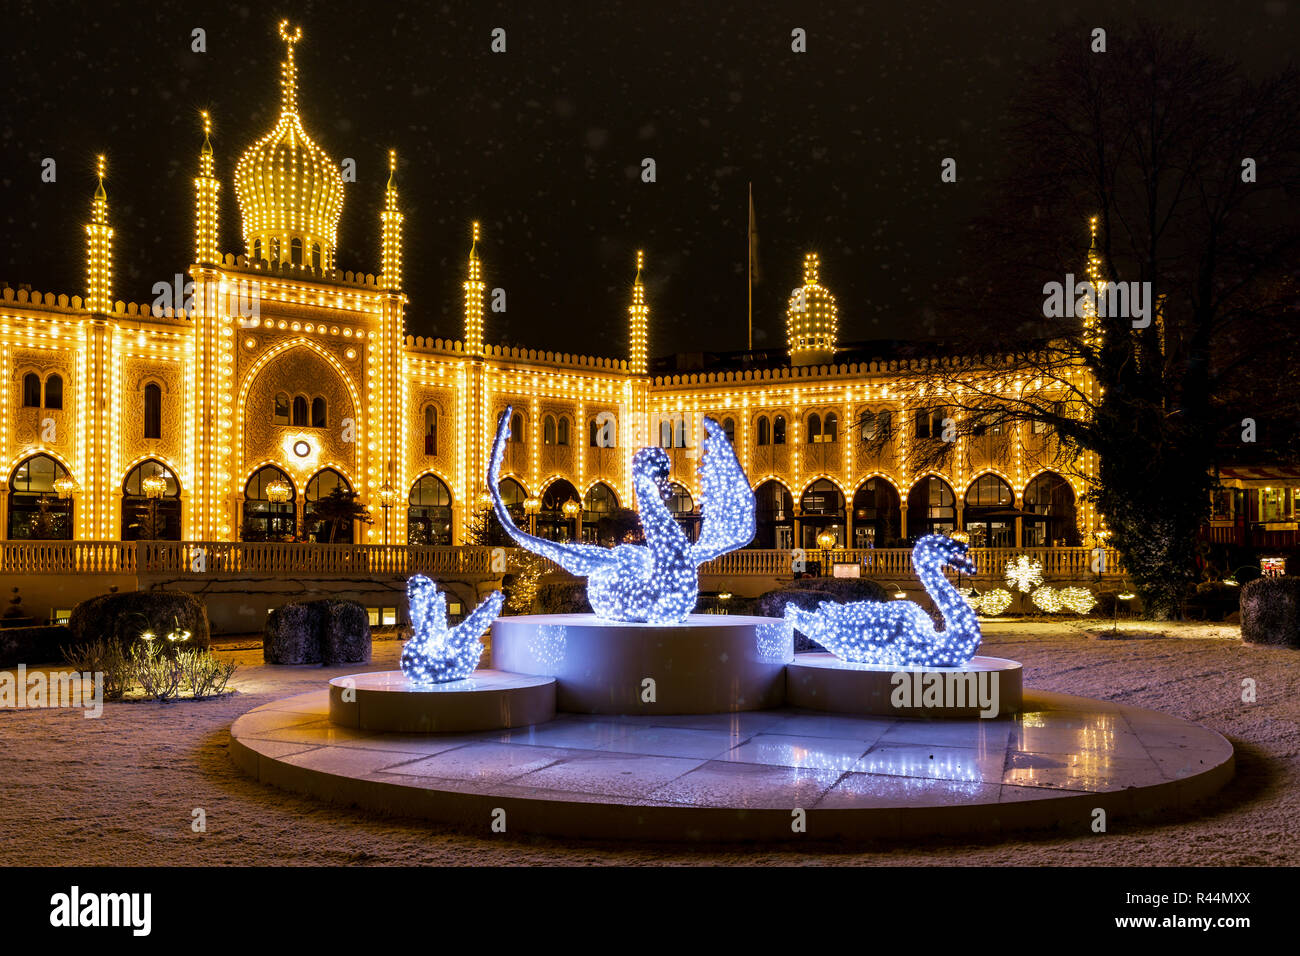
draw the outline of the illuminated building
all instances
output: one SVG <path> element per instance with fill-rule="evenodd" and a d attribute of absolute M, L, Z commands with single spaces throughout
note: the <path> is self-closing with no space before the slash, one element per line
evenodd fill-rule
<path fill-rule="evenodd" d="M 220 118 L 203 114 L 194 188 L 194 262 L 145 304 L 114 300 L 112 211 L 103 157 L 86 227 L 86 288 L 74 296 L 5 288 L 0 303 L 0 362 L 9 386 L 0 392 L 0 518 L 4 537 L 117 541 L 149 536 L 197 541 L 328 539 L 318 505 L 336 486 L 355 492 L 377 520 L 332 528 L 335 543 L 458 544 L 486 503 L 486 466 L 497 415 L 512 405 L 511 435 L 501 462 L 501 496 L 516 518 L 542 537 L 595 539 L 598 520 L 620 508 L 635 508 L 633 455 L 654 444 L 668 457 L 673 485 L 667 506 L 693 538 L 699 534 L 699 457 L 706 414 L 721 425 L 758 497 L 756 547 L 816 549 L 818 535 L 833 534 L 838 547 L 883 546 L 929 532 L 956 529 L 978 514 L 984 544 L 1035 546 L 1086 541 L 1097 519 L 1082 490 L 1096 462 L 1082 461 L 1079 474 L 1059 475 L 1039 462 L 1049 437 L 1024 424 L 961 440 L 947 471 L 912 475 L 903 457 L 926 410 L 905 405 L 902 384 L 921 372 L 916 361 L 857 358 L 838 345 L 836 298 L 821 281 L 819 258 L 810 253 L 788 315 L 789 355 L 767 366 L 652 375 L 653 309 L 642 280 L 645 259 L 637 252 L 626 322 L 627 356 L 593 357 L 495 344 L 485 301 L 491 287 L 491 235 L 470 227 L 459 337 L 427 338 L 406 334 L 399 173 L 393 151 L 377 229 L 378 274 L 345 270 L 335 257 L 345 187 L 337 164 L 311 136 L 298 108 L 295 48 L 303 33 L 282 23 L 281 109 L 271 130 L 246 149 L 232 168 L 244 247 L 236 254 L 217 249 L 222 163 Z M 988 517 L 1000 509 L 1043 515 L 1042 519 Z M 1006 372 L 1004 388 L 1028 385 Z"/>

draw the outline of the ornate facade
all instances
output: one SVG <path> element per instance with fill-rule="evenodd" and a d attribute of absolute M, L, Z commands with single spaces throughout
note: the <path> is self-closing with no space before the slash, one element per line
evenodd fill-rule
<path fill-rule="evenodd" d="M 638 262 L 628 313 L 628 358 L 597 358 L 492 345 L 487 276 L 476 223 L 466 265 L 463 336 L 458 340 L 407 336 L 402 278 L 402 216 L 394 175 L 388 182 L 379 227 L 382 257 L 377 274 L 341 270 L 334 259 L 344 186 L 339 171 L 306 131 L 297 109 L 294 46 L 302 34 L 280 27 L 286 45 L 280 119 L 238 162 L 232 177 L 242 219 L 243 253 L 218 251 L 219 181 L 206 113 L 195 188 L 195 260 L 152 304 L 114 300 L 112 213 L 103 159 L 88 221 L 85 295 L 73 297 L 5 288 L 0 306 L 0 365 L 7 386 L 0 394 L 0 516 L 7 538 L 273 540 L 295 536 L 333 542 L 459 544 L 483 503 L 485 462 L 499 410 L 515 406 L 502 488 L 541 534 L 590 537 L 599 518 L 617 507 L 631 507 L 630 456 L 642 444 L 661 443 L 673 457 L 673 507 L 689 527 L 697 514 L 695 465 L 704 414 L 722 421 L 759 496 L 759 547 L 816 547 L 827 532 L 849 547 L 880 546 L 927 531 L 969 527 L 974 544 L 1017 546 L 1085 543 L 1098 520 L 1081 495 L 1094 461 L 1076 462 L 1074 474 L 1059 474 L 1045 466 L 1048 436 L 1019 425 L 960 440 L 946 472 L 913 474 L 905 467 L 907 443 L 931 435 L 930 409 L 910 407 L 899 384 L 920 372 L 906 362 L 836 360 L 836 303 L 810 254 L 803 284 L 790 298 L 790 360 L 770 367 L 652 377 L 648 370 L 650 314 Z M 374 515 L 371 525 L 323 518 L 319 504 L 336 486 L 355 493 Z"/>

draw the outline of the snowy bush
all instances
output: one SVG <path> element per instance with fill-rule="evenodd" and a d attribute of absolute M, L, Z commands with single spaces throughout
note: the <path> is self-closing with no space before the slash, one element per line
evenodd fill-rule
<path fill-rule="evenodd" d="M 1252 643 L 1300 647 L 1300 576 L 1260 577 L 1241 587 L 1240 610 L 1242 640 Z"/>

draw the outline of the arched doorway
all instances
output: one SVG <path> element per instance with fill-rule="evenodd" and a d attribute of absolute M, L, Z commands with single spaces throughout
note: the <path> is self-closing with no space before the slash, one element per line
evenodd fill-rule
<path fill-rule="evenodd" d="M 179 483 L 174 473 L 159 461 L 150 459 L 137 465 L 128 473 L 124 482 L 121 512 L 121 540 L 182 540 L 182 509 Z M 150 495 L 150 491 L 159 492 L 157 483 L 160 478 L 163 483 L 160 494 Z"/>
<path fill-rule="evenodd" d="M 313 476 L 306 486 L 304 508 L 304 528 L 308 536 L 317 543 L 351 544 L 354 540 L 354 521 L 331 513 L 346 500 L 341 493 L 353 492 L 350 483 L 336 470 L 327 467 Z M 331 495 L 336 497 L 322 506 L 322 500 L 331 499 Z"/>
<path fill-rule="evenodd" d="M 930 475 L 918 480 L 909 491 L 907 517 L 909 538 L 915 539 L 931 533 L 951 533 L 956 527 L 955 495 L 950 485 L 940 477 Z"/>
<path fill-rule="evenodd" d="M 55 483 L 69 476 L 67 469 L 51 456 L 38 454 L 21 462 L 14 470 L 9 483 L 8 520 L 8 538 L 14 540 L 71 540 L 73 536 L 73 503 L 70 497 L 62 497 Z"/>
<path fill-rule="evenodd" d="M 1010 486 L 1005 480 L 995 474 L 987 473 L 976 479 L 969 487 L 965 496 L 964 527 L 970 536 L 970 547 L 986 547 L 1007 548 L 1015 546 L 1015 522 L 1014 495 Z"/>
<path fill-rule="evenodd" d="M 604 520 L 606 525 L 605 536 L 610 535 L 608 526 L 614 513 L 619 507 L 617 498 L 612 489 L 603 482 L 596 482 L 587 491 L 583 499 L 582 524 L 582 539 L 593 544 L 602 538 L 600 523 Z"/>
<path fill-rule="evenodd" d="M 1053 472 L 1043 472 L 1028 483 L 1024 495 L 1024 511 L 1033 515 L 1022 518 L 1022 547 L 1079 546 L 1081 542 L 1077 524 L 1076 501 L 1074 491 L 1064 478 Z"/>
<path fill-rule="evenodd" d="M 794 513 L 792 495 L 787 487 L 776 479 L 768 479 L 755 490 L 756 504 L 756 532 L 751 547 L 789 550 L 794 547 L 793 521 Z"/>
<path fill-rule="evenodd" d="M 835 534 L 837 545 L 843 546 L 847 544 L 844 496 L 838 487 L 830 480 L 822 478 L 811 483 L 800 498 L 801 547 L 810 550 L 819 548 L 816 537 L 824 531 L 829 531 Z"/>
<path fill-rule="evenodd" d="M 452 544 L 452 495 L 443 481 L 433 474 L 426 474 L 419 478 L 410 489 L 407 526 L 409 545 L 446 546 Z"/>
<path fill-rule="evenodd" d="M 525 490 L 519 482 L 509 477 L 501 479 L 499 487 L 501 498 L 507 509 L 518 525 L 522 522 L 525 516 L 524 503 L 527 497 Z"/>
<path fill-rule="evenodd" d="M 570 502 L 579 503 L 581 499 L 575 487 L 566 479 L 556 479 L 546 488 L 541 497 L 541 509 L 537 517 L 537 534 L 547 539 L 561 541 L 574 540 L 577 535 L 577 512 L 571 517 L 565 514 L 564 505 Z"/>
<path fill-rule="evenodd" d="M 853 547 L 858 549 L 894 546 L 900 536 L 900 499 L 897 491 L 891 483 L 882 477 L 873 477 L 864 482 L 855 492 L 853 500 Z"/>
<path fill-rule="evenodd" d="M 291 540 L 296 537 L 296 490 L 287 473 L 273 465 L 266 465 L 256 471 L 246 484 L 241 531 L 241 541 L 276 541 Z"/>

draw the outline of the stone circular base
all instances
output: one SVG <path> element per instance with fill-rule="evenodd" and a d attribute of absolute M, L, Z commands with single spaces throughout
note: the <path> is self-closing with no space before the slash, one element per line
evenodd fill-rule
<path fill-rule="evenodd" d="M 481 734 L 376 733 L 340 727 L 327 721 L 328 693 L 322 690 L 263 705 L 234 721 L 229 752 L 239 768 L 266 784 L 379 813 L 421 818 L 495 839 L 534 835 L 641 841 L 795 841 L 812 846 L 847 840 L 891 840 L 1056 828 L 1064 835 L 1091 839 L 1098 807 L 1112 829 L 1182 811 L 1213 795 L 1233 774 L 1233 748 L 1221 735 L 1186 720 L 1109 702 L 1029 690 L 1019 717 L 934 720 L 818 714 L 799 710 L 665 717 L 562 715 L 545 725 Z"/>
<path fill-rule="evenodd" d="M 479 669 L 467 679 L 432 685 L 411 684 L 400 670 L 352 675 L 331 679 L 329 689 L 329 718 L 333 724 L 358 730 L 409 733 L 455 733 L 510 728 L 545 723 L 555 717 L 555 683 L 554 679 Z"/>
<path fill-rule="evenodd" d="M 940 718 L 999 717 L 1019 712 L 1022 702 L 1022 669 L 1019 662 L 999 658 L 976 656 L 963 668 L 903 668 L 846 662 L 828 653 L 799 654 L 787 667 L 786 703 L 793 706 L 829 712 L 882 716 Z"/>
<path fill-rule="evenodd" d="M 793 633 L 783 619 L 720 615 L 692 615 L 679 625 L 662 625 L 610 622 L 588 615 L 540 615 L 497 618 L 491 629 L 492 664 L 499 670 L 556 677 L 558 710 L 575 713 L 645 715 L 704 714 L 758 710 L 782 705 L 785 693 L 785 665 L 793 659 Z"/>

